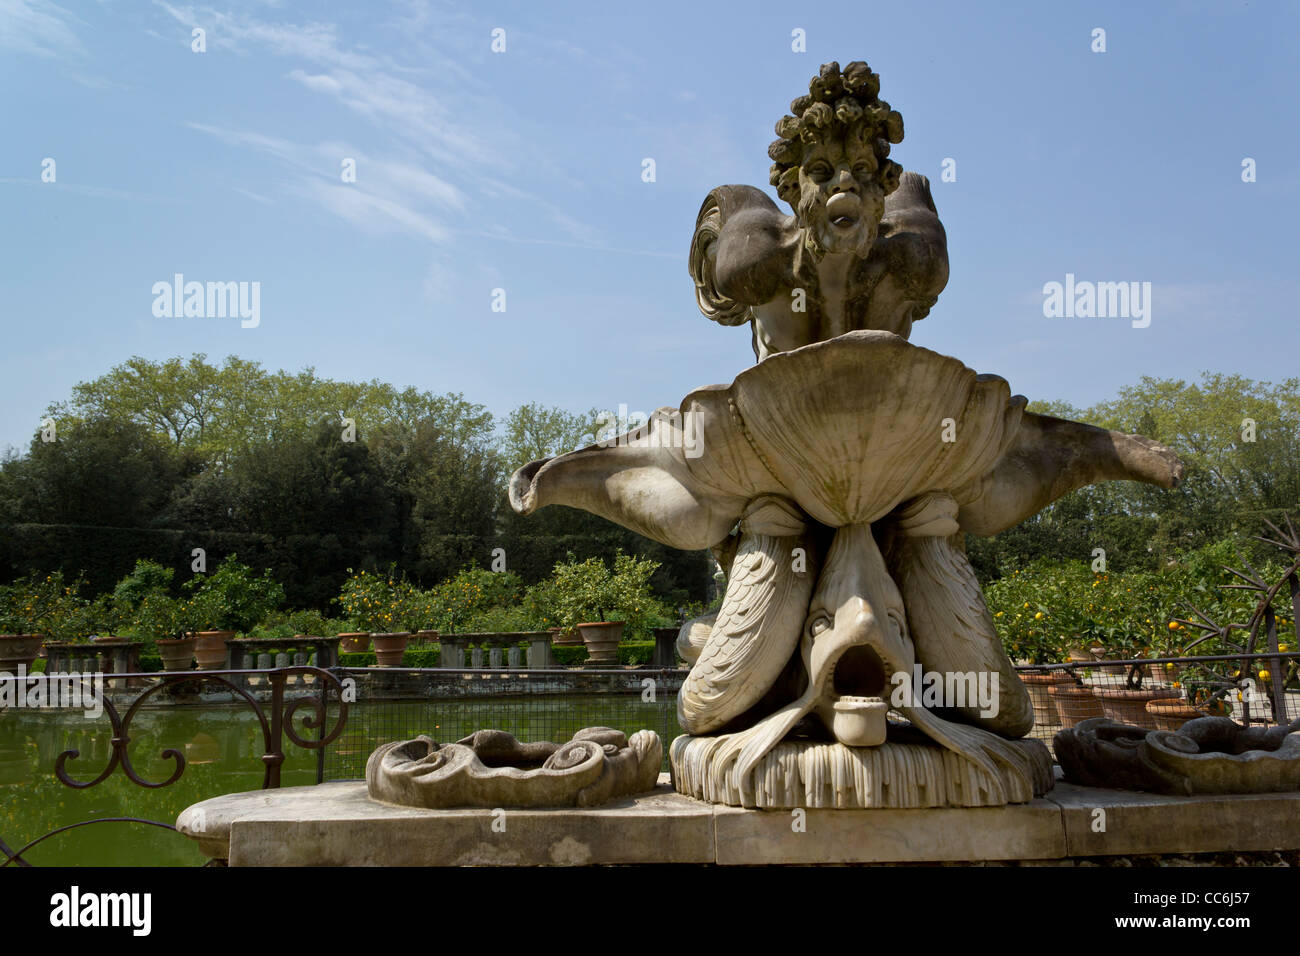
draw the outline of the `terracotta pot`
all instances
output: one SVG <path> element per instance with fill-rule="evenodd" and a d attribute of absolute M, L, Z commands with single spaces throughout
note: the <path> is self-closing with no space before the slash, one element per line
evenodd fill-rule
<path fill-rule="evenodd" d="M 1091 687 L 1063 683 L 1048 686 L 1047 690 L 1055 705 L 1063 727 L 1072 728 L 1082 721 L 1091 718 L 1104 716 L 1100 702 L 1095 696 Z"/>
<path fill-rule="evenodd" d="M 1035 726 L 1042 727 L 1059 726 L 1061 721 L 1053 699 L 1049 694 L 1050 687 L 1066 683 L 1073 684 L 1073 678 L 1066 672 L 1058 670 L 1043 672 L 1019 672 L 1020 678 L 1027 688 L 1033 705 Z"/>
<path fill-rule="evenodd" d="M 371 634 L 379 667 L 401 667 L 404 653 L 411 636 L 410 632 L 392 632 Z"/>
<path fill-rule="evenodd" d="M 342 653 L 361 653 L 366 651 L 369 646 L 371 636 L 369 632 L 345 632 L 338 635 L 341 639 L 339 647 Z"/>
<path fill-rule="evenodd" d="M 552 628 L 548 630 L 552 635 L 552 644 L 558 646 L 574 646 L 581 645 L 585 642 L 576 629 Z"/>
<path fill-rule="evenodd" d="M 198 664 L 198 669 L 207 671 L 224 669 L 228 661 L 228 653 L 227 642 L 235 638 L 237 632 L 226 630 L 215 630 L 197 632 L 194 654 Z"/>
<path fill-rule="evenodd" d="M 1161 699 L 1173 699 L 1182 697 L 1180 691 L 1168 688 L 1146 688 L 1138 689 L 1097 687 L 1092 690 L 1101 704 L 1103 715 L 1112 720 L 1125 724 L 1151 730 L 1158 729 L 1154 719 L 1146 710 L 1146 704 L 1150 701 Z"/>
<path fill-rule="evenodd" d="M 1188 721 L 1204 716 L 1203 712 L 1190 705 L 1186 699 L 1178 698 L 1148 700 L 1144 708 L 1154 721 L 1157 730 L 1177 731 Z"/>
<path fill-rule="evenodd" d="M 1181 668 L 1176 664 L 1169 668 L 1163 663 L 1154 663 L 1144 666 L 1145 681 L 1160 684 L 1169 684 L 1179 679 Z"/>
<path fill-rule="evenodd" d="M 191 636 L 186 638 L 176 639 L 158 639 L 156 644 L 163 663 L 163 670 L 169 672 L 190 670 L 194 654 L 197 637 Z"/>
<path fill-rule="evenodd" d="M 426 629 L 415 632 L 411 642 L 420 645 L 428 645 L 438 642 L 439 638 L 439 634 L 438 630 Z"/>
<path fill-rule="evenodd" d="M 0 672 L 16 675 L 21 664 L 28 672 L 41 651 L 45 639 L 40 635 L 0 634 Z"/>
<path fill-rule="evenodd" d="M 577 628 L 588 651 L 588 664 L 595 665 L 616 666 L 618 662 L 618 645 L 624 631 L 624 622 L 590 622 L 577 624 Z"/>
<path fill-rule="evenodd" d="M 1085 663 L 1090 664 L 1096 659 L 1088 650 L 1080 647 L 1073 647 L 1068 650 L 1067 661 L 1074 663 Z"/>

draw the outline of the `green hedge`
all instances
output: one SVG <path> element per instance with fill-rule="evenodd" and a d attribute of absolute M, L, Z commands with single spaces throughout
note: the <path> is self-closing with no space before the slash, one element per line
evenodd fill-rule
<path fill-rule="evenodd" d="M 430 647 L 408 647 L 403 656 L 402 666 L 414 668 L 435 668 L 440 666 L 441 654 L 440 645 Z M 372 651 L 356 653 L 340 653 L 340 665 L 346 667 L 369 667 L 377 664 L 377 655 Z"/>
<path fill-rule="evenodd" d="M 652 663 L 655 644 L 651 642 L 628 642 L 619 644 L 618 655 L 620 665 L 638 665 Z M 582 645 L 552 645 L 552 652 L 558 666 L 575 666 L 586 662 L 588 656 L 586 647 Z"/>
<path fill-rule="evenodd" d="M 383 536 L 315 534 L 277 536 L 237 532 L 42 524 L 0 525 L 0 580 L 9 580 L 27 573 L 61 570 L 71 579 L 84 572 L 87 580 L 86 594 L 110 592 L 118 581 L 133 569 L 138 558 L 149 558 L 175 570 L 178 583 L 191 577 L 192 548 L 205 548 L 209 570 L 228 554 L 237 553 L 240 560 L 258 570 L 269 569 L 286 590 L 286 606 L 326 608 L 336 595 L 349 567 L 379 566 L 398 557 Z"/>

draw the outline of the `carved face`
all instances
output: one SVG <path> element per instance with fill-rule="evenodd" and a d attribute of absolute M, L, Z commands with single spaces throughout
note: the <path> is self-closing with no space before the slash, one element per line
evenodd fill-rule
<path fill-rule="evenodd" d="M 799 174 L 800 196 L 796 212 L 800 226 L 807 230 L 807 237 L 815 253 L 851 253 L 865 259 L 875 241 L 879 224 L 884 212 L 884 191 L 877 178 L 879 161 L 869 145 L 856 136 L 849 134 L 806 146 Z"/>
<path fill-rule="evenodd" d="M 885 742 L 890 678 L 896 673 L 910 673 L 916 661 L 915 648 L 908 631 L 902 596 L 887 570 L 867 524 L 840 529 L 835 538 L 813 596 L 805 624 L 805 658 L 811 684 L 806 691 L 813 696 L 812 707 L 835 738 L 849 746 L 874 746 Z"/>

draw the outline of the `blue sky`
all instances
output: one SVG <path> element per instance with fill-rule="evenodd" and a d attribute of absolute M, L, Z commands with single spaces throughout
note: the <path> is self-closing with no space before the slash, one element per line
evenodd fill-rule
<path fill-rule="evenodd" d="M 881 95 L 905 116 L 906 137 L 892 158 L 930 178 L 949 240 L 951 282 L 912 340 L 1009 379 L 1014 392 L 1090 405 L 1143 375 L 1195 378 L 1205 369 L 1276 381 L 1297 374 L 1295 227 L 1300 196 L 1297 72 L 1300 20 L 1295 3 L 1001 4 L 750 3 L 349 3 L 0 0 L 0 321 L 0 445 L 26 446 L 47 404 L 132 355 L 236 354 L 278 368 L 463 393 L 501 415 L 529 400 L 576 409 L 674 405 L 692 387 L 729 380 L 752 361 L 748 330 L 714 326 L 697 313 L 685 261 L 696 212 L 708 189 L 727 182 L 766 186 L 772 126 L 824 61 L 866 59 L 881 76 Z M 1152 282 L 1151 326 L 1136 330 L 1124 319 L 1045 319 L 1042 286 L 1070 273 L 1082 280 Z M 261 282 L 261 324 L 251 329 L 232 319 L 155 318 L 151 286 L 180 272 L 189 280 Z M 57 182 L 40 182 L 44 158 L 56 160 Z M 341 162 L 356 159 L 357 182 L 341 182 Z M 193 27 L 206 30 L 206 53 L 191 51 Z M 939 181 L 944 158 L 956 160 L 956 182 Z M 1257 182 L 1242 183 L 1243 158 L 1256 160 Z M 506 289 L 506 312 L 491 311 L 492 289 Z M 1091 51 L 1093 29 L 1106 30 L 1106 53 Z M 806 30 L 806 53 L 791 51 L 793 29 Z M 491 51 L 493 28 L 505 30 L 506 52 Z M 656 182 L 641 181 L 644 158 L 655 159 Z"/>

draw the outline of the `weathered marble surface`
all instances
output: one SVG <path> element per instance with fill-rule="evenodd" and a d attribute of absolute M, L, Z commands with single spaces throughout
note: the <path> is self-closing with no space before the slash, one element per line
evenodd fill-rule
<path fill-rule="evenodd" d="M 1263 793 L 1300 790 L 1300 723 L 1271 727 L 1242 727 L 1227 717 L 1202 717 L 1187 722 L 1177 731 L 1150 731 L 1102 718 L 1091 718 L 1054 735 L 1054 748 L 1067 780 L 1073 783 L 1178 795 Z"/>
<path fill-rule="evenodd" d="M 510 502 L 523 515 L 554 503 L 585 509 L 675 548 L 710 548 L 728 576 L 724 600 L 715 617 L 683 628 L 678 647 L 693 666 L 678 698 L 679 723 L 694 737 L 718 734 L 718 743 L 691 752 L 710 764 L 682 775 L 717 781 L 712 792 L 743 794 L 776 746 L 811 716 L 844 748 L 883 746 L 888 737 L 886 691 L 892 677 L 920 665 L 928 673 L 996 676 L 1001 698 L 993 710 L 960 701 L 893 707 L 934 743 L 966 761 L 990 782 L 1015 777 L 1000 796 L 1034 791 L 1020 751 L 1009 743 L 1032 729 L 1032 702 L 1004 652 L 963 546 L 964 533 L 993 536 L 1085 484 L 1132 479 L 1171 489 L 1181 480 L 1182 465 L 1172 451 L 1151 440 L 1028 412 L 1005 380 L 906 341 L 913 323 L 927 315 L 948 279 L 946 237 L 924 177 L 907 174 L 888 155 L 903 136 L 902 117 L 879 98 L 879 79 L 865 63 L 826 64 L 776 126 L 771 182 L 795 214 L 787 217 L 757 188 L 729 185 L 711 191 L 698 215 L 688 263 L 701 313 L 726 325 L 750 324 L 757 363 L 726 386 L 701 387 L 625 436 L 520 468 L 511 479 Z"/>
<path fill-rule="evenodd" d="M 506 732 L 484 729 L 453 744 L 440 744 L 425 736 L 380 746 L 368 759 L 366 771 L 367 790 L 372 799 L 411 807 L 534 807 L 593 806 L 624 795 L 653 789 L 663 759 L 662 745 L 657 734 L 642 729 L 629 739 L 621 732 L 604 726 L 582 729 L 565 745 L 546 742 L 522 743 Z"/>
<path fill-rule="evenodd" d="M 762 809 L 803 808 L 900 809 L 999 806 L 1009 803 L 1026 803 L 1051 791 L 1054 782 L 1052 758 L 1043 742 L 1033 739 L 1010 742 L 1007 749 L 1018 758 L 1015 765 L 998 765 L 994 774 L 952 752 L 924 741 L 909 743 L 887 742 L 877 746 L 850 747 L 835 741 L 786 740 L 769 750 L 746 777 L 738 779 L 721 770 L 727 763 L 714 758 L 715 752 L 728 746 L 728 735 L 697 737 L 676 737 L 670 748 L 675 786 L 680 792 L 709 802 Z"/>
<path fill-rule="evenodd" d="M 960 541 L 964 530 L 993 534 L 1018 522 L 1055 498 L 1091 481 L 1122 477 L 1170 487 L 1178 482 L 1182 466 L 1170 451 L 1145 439 L 1027 413 L 1006 383 L 884 331 L 858 331 L 771 357 L 740 375 L 732 386 L 696 390 L 682 404 L 698 421 L 705 454 L 694 459 L 667 433 L 681 422 L 665 412 L 608 448 L 596 446 L 523 467 L 512 479 L 511 502 L 524 514 L 553 502 L 582 507 L 675 547 L 696 548 L 711 544 L 728 562 L 728 585 L 722 606 L 702 644 L 698 625 L 678 644 L 694 666 L 678 700 L 681 726 L 694 736 L 729 729 L 747 732 L 718 754 L 741 778 L 806 715 L 816 713 L 843 744 L 864 747 L 884 740 L 883 696 L 890 677 L 919 663 L 928 671 L 997 673 L 1001 689 L 1000 710 L 987 718 L 971 707 L 943 712 L 912 706 L 903 713 L 933 739 L 997 776 L 996 766 L 1013 760 L 1003 738 L 1023 736 L 1032 726 L 1032 705 L 999 640 Z M 944 420 L 951 422 L 955 441 L 943 441 Z"/>
<path fill-rule="evenodd" d="M 790 810 L 764 811 L 709 804 L 675 792 L 663 774 L 655 790 L 596 807 L 506 810 L 503 829 L 489 808 L 427 809 L 393 806 L 368 799 L 364 782 L 345 782 L 223 795 L 198 803 L 180 814 L 176 826 L 209 857 L 237 866 L 318 866 L 591 865 L 645 863 L 713 863 L 732 865 L 881 863 L 1018 860 L 1026 861 L 1141 854 L 1300 849 L 1300 793 L 1229 796 L 1177 797 L 1083 787 L 1061 782 L 1043 798 L 1008 807 L 905 809 L 805 809 L 801 820 Z M 1099 809 L 1105 812 L 1105 828 L 1097 828 Z"/>
<path fill-rule="evenodd" d="M 791 102 L 791 113 L 778 120 L 768 155 L 774 161 L 769 182 L 796 214 L 787 217 L 763 191 L 744 185 L 723 185 L 709 192 L 698 215 L 688 261 L 703 315 L 724 325 L 749 324 L 757 360 L 857 329 L 880 329 L 908 337 L 913 323 L 925 317 L 949 279 L 946 235 L 935 208 L 928 180 L 889 159 L 891 145 L 903 141 L 903 117 L 879 96 L 879 77 L 859 60 L 841 71 L 837 63 L 825 64 L 809 84 L 809 93 Z"/>

